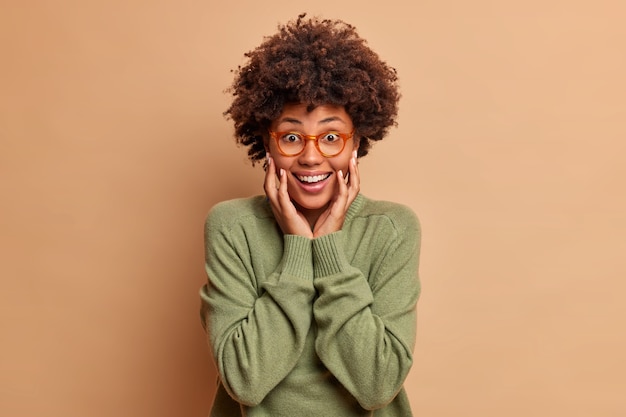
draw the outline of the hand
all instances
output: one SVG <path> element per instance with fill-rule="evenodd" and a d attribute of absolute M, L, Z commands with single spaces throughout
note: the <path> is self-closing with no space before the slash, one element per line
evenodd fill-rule
<path fill-rule="evenodd" d="M 338 179 L 337 184 L 337 192 L 331 201 L 328 207 L 319 217 L 313 229 L 313 237 L 317 237 L 332 233 L 341 230 L 348 209 L 360 191 L 360 178 L 356 158 L 356 151 L 354 151 L 349 163 L 349 170 L 348 174 L 344 176 L 341 170 L 337 171 L 336 174 Z"/>
<path fill-rule="evenodd" d="M 298 211 L 292 202 L 288 193 L 287 184 L 287 175 L 283 168 L 278 174 L 273 160 L 269 152 L 267 155 L 268 161 L 266 174 L 264 184 L 264 190 L 270 202 L 273 213 L 276 220 L 284 234 L 298 235 L 310 238 L 313 238 L 313 233 L 308 222 L 302 213 Z M 275 183 L 279 180 L 278 185 Z"/>

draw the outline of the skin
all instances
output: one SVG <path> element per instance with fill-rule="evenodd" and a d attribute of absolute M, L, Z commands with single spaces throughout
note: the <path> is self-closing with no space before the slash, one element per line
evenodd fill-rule
<path fill-rule="evenodd" d="M 283 233 L 315 238 L 341 230 L 347 210 L 360 191 L 360 180 L 356 159 L 358 141 L 353 138 L 348 140 L 342 152 L 334 157 L 325 157 L 316 149 L 314 141 L 306 141 L 304 152 L 295 156 L 285 156 L 280 154 L 274 139 L 268 139 L 265 143 L 268 161 L 264 187 L 275 217 Z M 284 106 L 282 113 L 270 126 L 272 131 L 295 131 L 310 135 L 317 135 L 331 130 L 346 133 L 351 132 L 354 128 L 350 117 L 342 106 L 322 105 L 309 112 L 304 104 L 289 104 Z M 297 177 L 299 175 L 329 175 L 328 178 L 315 185 L 303 185 Z"/>

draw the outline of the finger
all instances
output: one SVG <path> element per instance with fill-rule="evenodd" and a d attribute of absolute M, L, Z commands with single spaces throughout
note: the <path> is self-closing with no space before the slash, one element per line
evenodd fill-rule
<path fill-rule="evenodd" d="M 344 211 L 346 210 L 349 196 L 348 186 L 342 170 L 338 170 L 337 173 L 338 178 L 337 185 L 338 188 L 337 193 L 334 199 L 334 203 L 331 207 L 331 212 L 336 216 L 342 216 Z M 338 212 L 334 211 L 338 209 Z"/>
<path fill-rule="evenodd" d="M 279 192 L 277 184 L 277 180 L 276 171 L 275 161 L 270 156 L 268 160 L 268 169 L 266 175 L 265 191 L 275 216 L 278 219 L 282 218 L 282 211 L 283 213 L 282 205 L 280 201 Z"/>
<path fill-rule="evenodd" d="M 268 152 L 267 156 L 268 160 L 266 174 L 264 184 L 264 189 L 268 197 L 272 200 L 276 200 L 276 174 L 274 162 Z"/>
<path fill-rule="evenodd" d="M 337 171 L 338 179 L 338 196 L 341 197 L 347 195 L 348 187 L 348 183 L 349 179 L 344 176 L 343 170 L 339 170 Z"/>
<path fill-rule="evenodd" d="M 279 184 L 277 192 L 278 194 L 278 199 L 279 203 L 283 209 L 288 209 L 293 206 L 290 199 L 288 192 L 288 187 L 287 174 L 285 170 L 281 168 L 279 171 Z"/>
<path fill-rule="evenodd" d="M 349 176 L 350 180 L 348 185 L 349 189 L 350 199 L 351 197 L 350 204 L 358 194 L 360 190 L 360 175 L 358 167 L 356 155 L 356 151 L 354 151 L 349 166 Z"/>

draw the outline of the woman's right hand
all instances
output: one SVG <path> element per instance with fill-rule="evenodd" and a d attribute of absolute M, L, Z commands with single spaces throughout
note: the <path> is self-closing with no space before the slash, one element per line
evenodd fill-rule
<path fill-rule="evenodd" d="M 309 224 L 303 214 L 296 209 L 289 196 L 287 182 L 287 173 L 282 169 L 277 173 L 274 161 L 269 152 L 267 155 L 267 167 L 264 185 L 264 189 L 269 201 L 276 220 L 284 234 L 298 235 L 310 238 L 313 238 L 313 233 Z"/>

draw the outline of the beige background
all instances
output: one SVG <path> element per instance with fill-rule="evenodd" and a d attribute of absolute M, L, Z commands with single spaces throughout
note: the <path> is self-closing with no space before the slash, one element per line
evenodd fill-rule
<path fill-rule="evenodd" d="M 364 194 L 409 204 L 423 223 L 422 282 L 416 362 L 406 384 L 417 417 L 489 416 L 626 416 L 625 254 L 626 250 L 626 143 L 626 7 L 622 1 L 391 1 L 377 2 L 323 0 L 295 5 L 293 1 L 245 2 L 183 1 L 5 1 L 0 2 L 0 415 L 10 417 L 206 416 L 216 376 L 198 319 L 198 289 L 203 282 L 202 222 L 207 211 L 218 200 L 261 193 L 262 171 L 249 165 L 244 151 L 233 144 L 230 124 L 221 116 L 229 100 L 223 93 L 244 54 L 281 23 L 303 11 L 352 22 L 380 55 L 398 69 L 403 93 L 399 126 L 361 162 Z"/>

